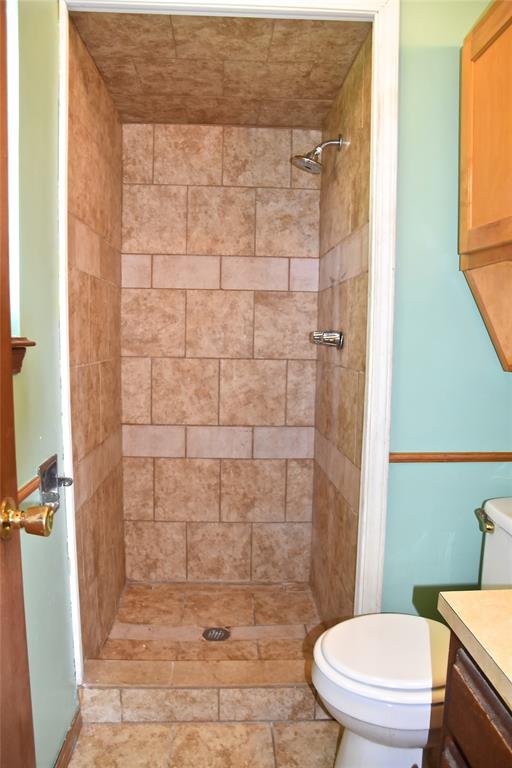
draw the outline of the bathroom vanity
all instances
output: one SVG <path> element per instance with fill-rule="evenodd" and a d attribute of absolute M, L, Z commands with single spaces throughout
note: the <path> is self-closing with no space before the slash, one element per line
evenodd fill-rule
<path fill-rule="evenodd" d="M 512 768 L 512 589 L 440 593 L 438 609 L 452 630 L 449 658 L 441 750 L 439 768 Z"/>

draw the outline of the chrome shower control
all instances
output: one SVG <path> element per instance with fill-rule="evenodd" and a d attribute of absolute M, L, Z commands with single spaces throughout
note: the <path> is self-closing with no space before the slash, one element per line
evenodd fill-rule
<path fill-rule="evenodd" d="M 310 341 L 315 344 L 331 346 L 341 349 L 343 342 L 343 334 L 339 331 L 334 331 L 330 330 L 328 331 L 314 331 L 310 333 Z"/>

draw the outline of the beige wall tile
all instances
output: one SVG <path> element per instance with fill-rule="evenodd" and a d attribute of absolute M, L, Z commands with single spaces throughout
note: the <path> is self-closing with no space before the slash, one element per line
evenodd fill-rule
<path fill-rule="evenodd" d="M 147 288 L 151 287 L 152 277 L 152 259 L 150 255 L 146 254 L 122 254 L 122 286 L 126 288 Z"/>
<path fill-rule="evenodd" d="M 185 292 L 159 289 L 123 289 L 121 301 L 121 328 L 122 354 L 126 356 L 143 356 L 154 355 L 183 356 L 185 351 Z"/>
<path fill-rule="evenodd" d="M 171 768 L 197 768 L 204 765 L 210 768 L 249 768 L 274 768 L 274 761 L 271 735 L 269 727 L 264 725 L 226 724 L 210 725 L 203 724 L 199 725 L 177 725 L 173 747 Z"/>
<path fill-rule="evenodd" d="M 109 357 L 113 356 L 111 348 L 112 338 L 119 321 L 117 317 L 112 314 L 111 294 L 109 284 L 103 280 L 91 276 L 90 285 L 90 361 L 95 362 L 102 361 Z M 115 317 L 115 323 L 110 323 Z"/>
<path fill-rule="evenodd" d="M 319 192 L 312 190 L 282 190 L 260 189 L 257 194 L 256 211 L 256 255 L 298 258 L 318 258 L 319 204 Z"/>
<path fill-rule="evenodd" d="M 252 453 L 252 429 L 248 427 L 187 427 L 187 457 L 192 458 L 250 458 Z"/>
<path fill-rule="evenodd" d="M 319 267 L 319 259 L 290 259 L 290 291 L 318 291 Z"/>
<path fill-rule="evenodd" d="M 220 185 L 222 177 L 222 139 L 223 129 L 219 127 L 200 125 L 155 125 L 154 179 L 156 184 Z"/>
<path fill-rule="evenodd" d="M 224 360 L 221 362 L 220 381 L 220 420 L 221 424 L 242 425 L 284 424 L 286 391 L 286 361 Z"/>
<path fill-rule="evenodd" d="M 303 155 L 313 150 L 322 140 L 322 135 L 320 130 L 292 129 L 292 155 Z M 292 166 L 291 186 L 294 188 L 315 189 L 319 189 L 321 182 L 321 174 L 316 174 L 308 173 Z"/>
<path fill-rule="evenodd" d="M 180 521 L 215 521 L 219 520 L 220 464 L 219 460 L 197 459 L 157 459 L 155 463 L 155 518 L 159 520 Z"/>
<path fill-rule="evenodd" d="M 122 419 L 125 424 L 149 424 L 151 420 L 151 358 L 122 358 L 121 362 L 122 384 Z"/>
<path fill-rule="evenodd" d="M 306 765 L 310 768 L 330 768 L 334 764 L 340 733 L 340 725 L 333 721 L 320 721 L 318 722 L 290 723 L 280 723 L 273 726 L 276 751 L 276 768 L 289 768 L 297 766 Z"/>
<path fill-rule="evenodd" d="M 314 718 L 314 697 L 308 687 L 275 688 L 259 688 L 245 689 L 236 688 L 220 690 L 220 720 L 238 721 L 267 720 L 309 720 Z"/>
<path fill-rule="evenodd" d="M 307 523 L 257 523 L 253 524 L 252 577 L 254 581 L 273 582 L 293 581 L 304 582 L 309 581 L 309 573 L 311 550 L 311 525 Z"/>
<path fill-rule="evenodd" d="M 237 523 L 188 523 L 188 578 L 192 580 L 207 581 L 249 581 L 251 577 L 251 526 Z"/>
<path fill-rule="evenodd" d="M 249 522 L 278 521 L 284 519 L 284 511 L 286 472 L 285 462 L 266 460 L 236 461 L 223 460 L 221 464 L 221 520 L 232 522 Z"/>
<path fill-rule="evenodd" d="M 186 243 L 187 193 L 186 187 L 161 185 L 156 186 L 140 185 L 125 185 L 123 192 L 123 251 L 130 253 L 185 253 Z"/>
<path fill-rule="evenodd" d="M 152 361 L 152 423 L 171 424 L 218 424 L 219 362 L 215 360 L 194 360 L 157 358 Z"/>
<path fill-rule="evenodd" d="M 119 689 L 105 689 L 81 688 L 79 691 L 81 715 L 85 723 L 100 722 L 104 722 L 117 723 L 121 722 L 121 702 Z"/>
<path fill-rule="evenodd" d="M 287 465 L 286 513 L 286 517 L 287 521 L 306 522 L 311 521 L 312 517 L 313 487 L 313 476 L 314 464 L 313 460 L 288 460 Z"/>
<path fill-rule="evenodd" d="M 150 184 L 153 180 L 153 140 L 154 126 L 141 124 L 124 124 L 122 128 L 123 140 L 123 183 L 135 183 Z"/>
<path fill-rule="evenodd" d="M 154 471 L 152 458 L 139 458 L 123 457 L 123 494 L 124 516 L 126 520 L 152 520 L 154 499 L 153 477 Z"/>
<path fill-rule="evenodd" d="M 71 369 L 71 401 L 73 446 L 75 459 L 79 460 L 99 444 L 101 437 L 101 425 L 99 415 L 95 410 L 90 407 L 91 403 L 100 403 L 100 375 L 99 364 L 75 367 Z"/>
<path fill-rule="evenodd" d="M 138 457 L 183 457 L 185 453 L 185 427 L 143 425 L 124 425 L 123 430 L 123 455 Z"/>
<path fill-rule="evenodd" d="M 217 291 L 190 291 L 187 295 L 187 328 L 186 351 L 187 357 L 223 357 L 232 358 L 252 356 L 253 342 L 253 323 L 254 301 L 252 292 L 238 291 L 221 292 Z"/>
<path fill-rule="evenodd" d="M 140 522 L 131 521 L 125 521 L 125 528 L 126 564 L 127 578 L 135 580 L 147 580 L 166 581 L 182 580 L 186 578 L 186 535 L 184 523 Z"/>
<path fill-rule="evenodd" d="M 294 293 L 260 292 L 255 294 L 254 343 L 254 351 L 255 357 L 269 358 L 315 359 L 316 355 L 316 347 L 309 342 L 309 333 L 316 328 L 317 312 L 317 299 L 315 294 L 309 293 Z"/>
<path fill-rule="evenodd" d="M 223 175 L 223 185 L 228 186 L 281 187 L 289 189 L 291 170 L 290 162 L 291 146 L 291 134 L 289 129 L 226 127 L 224 131 Z"/>
<path fill-rule="evenodd" d="M 288 281 L 289 263 L 287 259 L 246 257 L 223 257 L 222 262 L 222 288 L 227 289 L 288 291 Z"/>
<path fill-rule="evenodd" d="M 188 198 L 187 253 L 202 255 L 254 255 L 255 201 L 255 191 L 247 189 L 190 187 Z M 171 252 L 184 253 L 184 249 Z"/>
<path fill-rule="evenodd" d="M 71 366 L 88 363 L 90 359 L 90 337 L 91 333 L 90 312 L 90 285 L 91 279 L 89 275 L 75 268 L 70 267 L 68 274 L 68 307 L 69 329 L 70 362 Z"/>
<path fill-rule="evenodd" d="M 348 280 L 368 270 L 368 223 L 351 234 L 324 254 L 320 259 L 319 287 L 321 291 L 344 280 Z"/>
<path fill-rule="evenodd" d="M 213 256 L 203 256 L 199 257 L 179 255 L 173 256 L 155 255 L 153 259 L 153 287 L 158 288 L 209 289 L 218 289 L 220 285 L 220 258 Z"/>
<path fill-rule="evenodd" d="M 218 719 L 218 694 L 216 690 L 208 689 L 122 689 L 123 722 L 159 722 L 214 721 Z"/>
<path fill-rule="evenodd" d="M 293 458 L 304 459 L 313 458 L 314 442 L 314 430 L 310 427 L 254 427 L 254 458 Z"/>
<path fill-rule="evenodd" d="M 287 388 L 286 421 L 287 425 L 306 426 L 313 426 L 315 418 L 316 361 L 297 361 L 289 360 L 287 368 Z"/>
<path fill-rule="evenodd" d="M 120 359 L 110 360 L 100 363 L 100 439 L 102 442 L 119 428 L 121 420 L 121 380 Z"/>
<path fill-rule="evenodd" d="M 88 274 L 98 277 L 101 277 L 101 239 L 99 235 L 83 222 L 74 216 L 70 214 L 68 218 L 68 247 L 69 251 L 68 256 L 70 266 Z"/>

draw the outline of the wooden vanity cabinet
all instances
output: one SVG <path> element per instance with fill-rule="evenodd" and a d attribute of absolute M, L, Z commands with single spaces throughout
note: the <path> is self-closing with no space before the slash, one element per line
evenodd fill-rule
<path fill-rule="evenodd" d="M 450 646 L 440 762 L 439 768 L 512 768 L 512 713 L 500 697 L 456 636 L 452 633 Z"/>
<path fill-rule="evenodd" d="M 462 54 L 461 89 L 460 184 L 459 247 L 461 268 L 464 272 L 504 369 L 512 371 L 512 197 L 512 2 L 508 0 L 496 0 L 465 39 Z"/>

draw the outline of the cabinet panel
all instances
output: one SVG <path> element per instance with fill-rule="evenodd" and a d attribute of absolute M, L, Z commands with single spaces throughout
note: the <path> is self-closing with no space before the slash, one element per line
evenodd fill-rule
<path fill-rule="evenodd" d="M 468 764 L 467 764 L 456 745 L 449 735 L 447 737 L 443 749 L 439 766 L 439 768 L 469 768 Z"/>
<path fill-rule="evenodd" d="M 455 660 L 449 674 L 449 686 L 445 710 L 445 727 L 455 742 L 471 768 L 504 768 L 512 766 L 512 715 L 476 666 L 464 649 L 460 648 L 456 651 Z"/>
<path fill-rule="evenodd" d="M 461 176 L 459 250 L 461 254 L 473 254 L 479 252 L 477 263 L 465 262 L 464 268 L 500 261 L 504 258 L 512 258 L 512 124 L 512 3 L 495 2 L 485 16 L 466 39 L 463 50 L 462 63 L 461 130 Z"/>
<path fill-rule="evenodd" d="M 473 122 L 472 149 L 472 159 L 473 173 L 471 184 L 473 193 L 470 211 L 471 217 L 469 224 L 470 230 L 505 219 L 512 217 L 512 27 L 508 26 L 502 34 L 472 63 L 473 71 L 473 90 L 472 97 L 475 107 Z"/>

